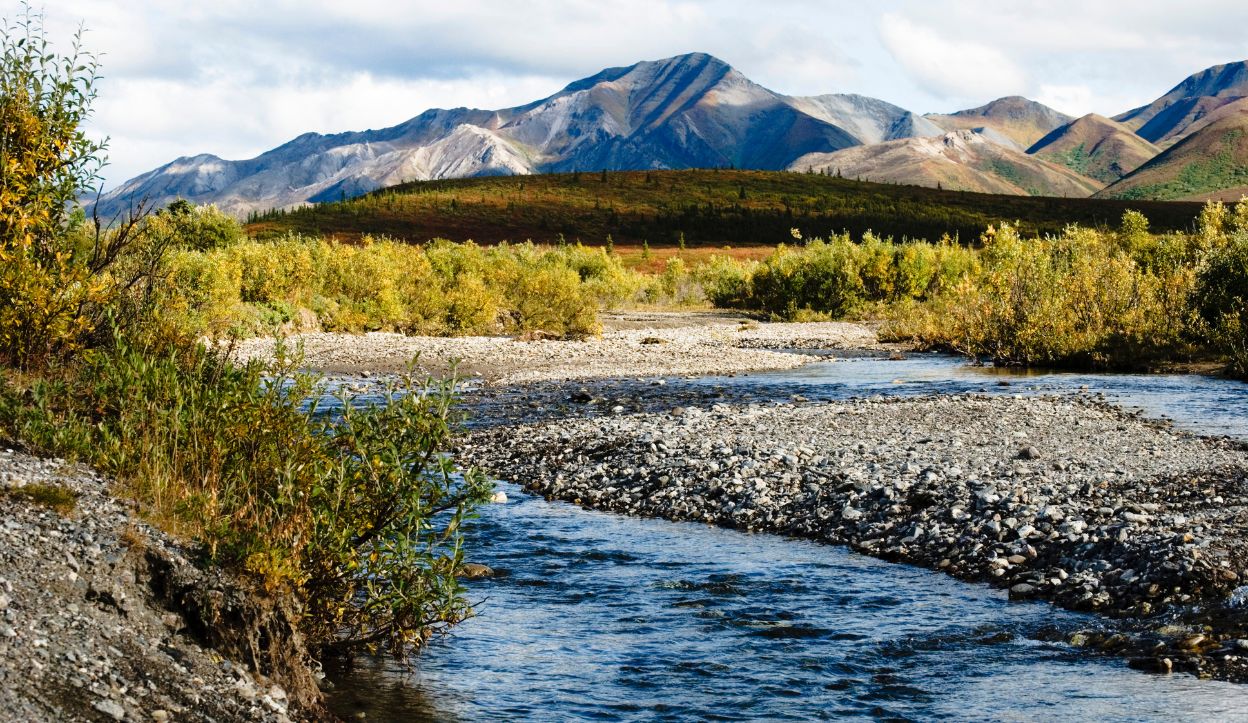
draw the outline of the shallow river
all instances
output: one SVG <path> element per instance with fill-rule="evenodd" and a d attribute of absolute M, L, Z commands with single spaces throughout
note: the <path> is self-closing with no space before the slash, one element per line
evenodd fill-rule
<path fill-rule="evenodd" d="M 1078 628 L 1097 626 L 1096 618 L 1054 610 L 1044 603 L 1008 603 L 1004 592 L 959 582 L 929 571 L 881 562 L 834 547 L 687 524 L 622 517 L 532 498 L 505 484 L 510 503 L 490 506 L 467 529 L 470 559 L 506 572 L 495 579 L 470 583 L 480 615 L 462 625 L 454 637 L 436 641 L 409 668 L 386 659 L 359 659 L 353 669 L 329 668 L 333 709 L 346 720 L 362 712 L 368 721 L 722 721 L 859 719 L 931 721 L 1248 721 L 1248 687 L 1131 671 L 1122 660 L 1076 652 L 1056 640 Z M 783 373 L 668 381 L 666 393 L 713 385 L 736 397 L 765 398 L 801 394 L 812 399 L 967 390 L 1030 394 L 1087 386 L 1125 407 L 1143 406 L 1148 416 L 1170 415 L 1180 427 L 1206 433 L 1248 435 L 1248 385 L 1200 377 L 1089 375 L 1010 376 L 1008 390 L 991 371 L 963 367 L 948 358 L 914 357 L 905 361 L 858 360 L 816 364 Z"/>

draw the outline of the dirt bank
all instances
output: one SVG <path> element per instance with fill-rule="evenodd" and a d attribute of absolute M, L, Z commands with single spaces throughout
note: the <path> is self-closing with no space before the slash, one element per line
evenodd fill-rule
<path fill-rule="evenodd" d="M 226 573 L 202 570 L 192 550 L 141 521 L 127 503 L 113 495 L 109 482 L 87 468 L 0 449 L 0 671 L 0 721 L 40 723 L 51 721 L 183 721 L 271 723 L 325 719 L 315 672 L 296 627 L 300 612 L 292 598 L 268 593 Z"/>

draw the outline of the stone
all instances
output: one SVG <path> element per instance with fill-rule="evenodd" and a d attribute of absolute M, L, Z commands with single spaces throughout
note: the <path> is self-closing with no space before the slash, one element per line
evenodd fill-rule
<path fill-rule="evenodd" d="M 1031 595 L 1036 589 L 1034 586 L 1026 583 L 1020 583 L 1010 587 L 1009 595 L 1011 599 L 1018 599 L 1025 598 Z"/>
<path fill-rule="evenodd" d="M 843 510 L 841 514 L 842 519 L 849 521 L 853 521 L 863 518 L 863 513 L 859 510 L 851 506 L 847 506 Z"/>
<path fill-rule="evenodd" d="M 494 575 L 494 570 L 487 566 L 474 563 L 466 563 L 461 566 L 459 571 L 456 576 L 460 578 L 473 579 L 490 577 Z"/>
<path fill-rule="evenodd" d="M 152 711 L 151 716 L 157 723 L 166 723 L 170 718 L 170 714 L 166 711 L 162 709 L 159 709 Z"/>
<path fill-rule="evenodd" d="M 1064 513 L 1059 507 L 1053 506 L 1045 506 L 1040 512 L 1037 519 L 1048 520 L 1055 523 L 1060 522 L 1064 519 Z"/>
<path fill-rule="evenodd" d="M 1182 638 L 1176 641 L 1176 647 L 1182 650 L 1194 650 L 1200 647 L 1205 641 L 1207 637 L 1203 634 L 1194 634 Z"/>
<path fill-rule="evenodd" d="M 1081 520 L 1066 520 L 1059 528 L 1059 532 L 1066 534 L 1073 534 L 1077 535 L 1082 533 L 1085 527 L 1085 523 Z"/>
<path fill-rule="evenodd" d="M 1146 672 L 1159 673 L 1164 674 L 1172 672 L 1173 666 L 1172 661 L 1168 658 L 1136 658 L 1128 660 L 1128 667 Z"/>
<path fill-rule="evenodd" d="M 1040 459 L 1041 455 L 1039 449 L 1031 444 L 1019 450 L 1018 457 L 1022 459 L 1033 460 Z"/>
<path fill-rule="evenodd" d="M 105 699 L 95 703 L 93 707 L 97 710 L 119 721 L 123 720 L 126 715 L 126 711 L 122 706 L 111 700 Z"/>

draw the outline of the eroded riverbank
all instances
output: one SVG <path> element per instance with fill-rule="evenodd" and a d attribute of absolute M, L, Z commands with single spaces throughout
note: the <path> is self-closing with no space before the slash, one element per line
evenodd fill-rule
<path fill-rule="evenodd" d="M 1244 614 L 1223 603 L 1248 573 L 1243 538 L 1248 497 L 1245 450 L 1239 442 L 1198 437 L 1143 420 L 1092 400 L 958 395 L 798 406 L 717 405 L 653 413 L 581 418 L 477 431 L 467 441 L 461 454 L 503 478 L 517 481 L 534 493 L 598 509 L 802 537 L 851 547 L 869 555 L 939 569 L 958 578 L 1007 587 L 1015 599 L 1047 599 L 1064 607 L 1132 620 L 1117 637 L 1086 635 L 1071 642 L 1129 654 L 1138 668 L 1187 671 L 1237 681 L 1246 680 Z"/>
<path fill-rule="evenodd" d="M 115 493 L 109 480 L 82 466 L 0 449 L 0 673 L 0 720 L 35 723 L 51 721 L 179 721 L 288 723 L 292 720 L 318 720 L 325 716 L 322 701 L 297 628 L 299 612 L 293 602 L 219 570 L 201 570 L 193 550 L 169 535 L 144 523 L 137 511 Z M 49 507 L 49 498 L 65 506 Z"/>

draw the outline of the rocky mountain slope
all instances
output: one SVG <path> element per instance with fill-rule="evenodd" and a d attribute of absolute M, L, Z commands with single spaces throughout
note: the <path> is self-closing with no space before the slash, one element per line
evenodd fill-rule
<path fill-rule="evenodd" d="M 555 95 L 525 106 L 494 111 L 463 109 L 428 111 L 400 125 L 382 130 L 324 136 L 310 133 L 248 161 L 228 161 L 209 155 L 180 159 L 123 184 L 100 200 L 100 212 L 109 217 L 145 197 L 160 205 L 181 196 L 197 203 L 213 203 L 237 213 L 351 196 L 403 181 L 472 176 L 609 169 L 614 170 L 730 166 L 757 169 L 781 169 L 802 155 L 911 136 L 937 134 L 940 129 L 913 113 L 879 100 L 853 95 L 829 95 L 792 99 L 759 86 L 721 60 L 697 53 L 615 69 L 572 83 Z"/>
<path fill-rule="evenodd" d="M 523 106 L 498 110 L 432 109 L 392 128 L 327 135 L 308 133 L 250 160 L 231 161 L 207 154 L 179 159 L 127 182 L 102 197 L 98 210 L 108 219 L 144 200 L 158 206 L 180 197 L 199 204 L 212 203 L 237 215 L 341 199 L 409 181 L 585 170 L 653 170 L 718 167 L 771 170 L 840 169 L 843 174 L 877 180 L 991 192 L 1051 195 L 1086 195 L 1123 180 L 1163 151 L 1211 128 L 1218 127 L 1164 160 L 1126 186 L 1099 195 L 1130 193 L 1132 198 L 1204 197 L 1240 185 L 1235 152 L 1223 153 L 1248 106 L 1248 61 L 1218 65 L 1191 76 L 1156 101 L 1110 119 L 1094 114 L 1077 119 L 1020 96 L 1009 96 L 969 110 L 921 116 L 881 100 L 858 95 L 784 96 L 758 85 L 722 61 L 701 52 L 604 71 L 571 84 L 552 96 Z"/>
<path fill-rule="evenodd" d="M 1103 185 L 1063 166 L 1029 155 L 970 130 L 961 130 L 934 137 L 902 139 L 826 153 L 813 153 L 799 158 L 789 169 L 799 171 L 811 170 L 845 177 L 932 187 L 939 185 L 945 189 L 1003 194 L 1086 197 L 1101 189 Z"/>
<path fill-rule="evenodd" d="M 1191 125 L 1221 107 L 1248 96 L 1248 60 L 1214 66 L 1190 76 L 1167 93 L 1151 103 L 1116 116 L 1114 120 L 1122 123 L 1145 139 L 1164 147 L 1175 142 L 1181 137 L 1192 132 Z"/>
<path fill-rule="evenodd" d="M 1161 149 L 1130 131 L 1126 126 L 1096 114 L 1089 114 L 1050 133 L 1027 150 L 1028 154 L 1066 167 L 1077 173 L 1107 184 L 1114 183 L 1160 153 Z"/>
<path fill-rule="evenodd" d="M 928 114 L 924 118 L 945 131 L 991 129 L 1019 144 L 1021 150 L 1030 147 L 1047 134 L 1073 121 L 1072 117 L 1020 96 L 1007 96 L 983 106 L 946 115 Z"/>

